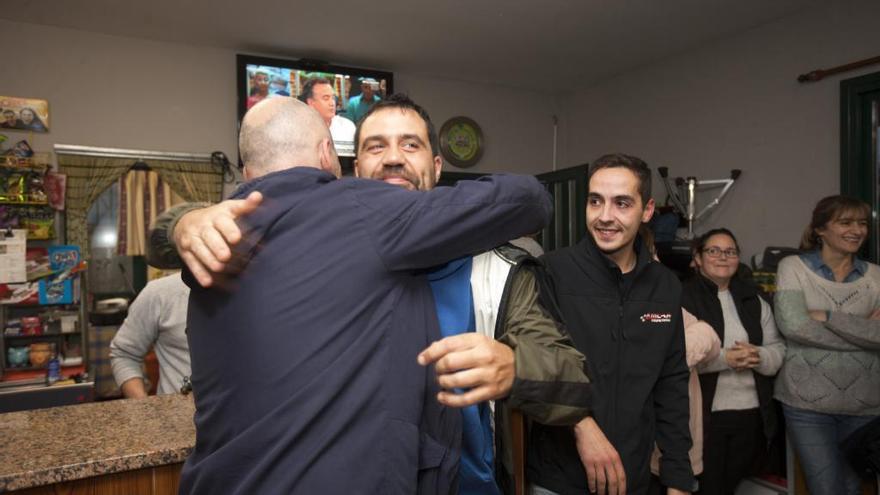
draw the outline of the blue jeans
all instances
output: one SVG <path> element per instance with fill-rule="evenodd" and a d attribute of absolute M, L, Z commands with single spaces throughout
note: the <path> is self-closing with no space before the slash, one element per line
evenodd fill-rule
<path fill-rule="evenodd" d="M 861 480 L 839 449 L 839 444 L 854 431 L 873 420 L 876 416 L 860 416 L 819 413 L 782 404 L 790 441 L 799 458 L 804 471 L 807 485 L 811 495 L 857 495 L 861 493 Z"/>

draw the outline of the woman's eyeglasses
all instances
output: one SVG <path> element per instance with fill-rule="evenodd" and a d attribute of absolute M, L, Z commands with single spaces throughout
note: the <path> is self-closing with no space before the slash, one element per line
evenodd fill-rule
<path fill-rule="evenodd" d="M 712 247 L 704 248 L 702 252 L 713 258 L 719 258 L 723 254 L 727 258 L 731 258 L 738 257 L 739 253 L 738 249 L 734 248 L 722 249 L 714 246 Z"/>

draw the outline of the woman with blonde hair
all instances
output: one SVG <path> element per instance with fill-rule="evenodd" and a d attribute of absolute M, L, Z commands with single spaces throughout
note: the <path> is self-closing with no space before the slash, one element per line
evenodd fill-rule
<path fill-rule="evenodd" d="M 857 199 L 837 195 L 824 198 L 817 203 L 800 245 L 805 254 L 785 258 L 779 264 L 775 302 L 778 327 L 788 340 L 787 354 L 775 386 L 775 398 L 782 402 L 789 437 L 803 467 L 809 491 L 813 495 L 836 494 L 859 494 L 860 479 L 837 447 L 848 435 L 880 415 L 880 314 L 880 267 L 859 258 L 858 253 L 868 235 L 869 205 Z"/>

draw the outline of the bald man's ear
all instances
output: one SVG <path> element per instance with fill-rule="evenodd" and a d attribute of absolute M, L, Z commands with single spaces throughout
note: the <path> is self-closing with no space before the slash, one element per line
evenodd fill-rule
<path fill-rule="evenodd" d="M 319 162 L 322 169 L 332 174 L 338 178 L 341 177 L 341 166 L 333 143 L 330 138 L 323 138 L 319 145 Z"/>

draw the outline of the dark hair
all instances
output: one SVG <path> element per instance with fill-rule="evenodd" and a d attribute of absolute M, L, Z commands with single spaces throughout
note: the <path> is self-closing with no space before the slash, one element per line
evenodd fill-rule
<path fill-rule="evenodd" d="M 316 85 L 323 84 L 327 84 L 333 86 L 332 82 L 328 79 L 319 77 L 308 79 L 304 84 L 301 93 L 299 96 L 299 100 L 307 104 L 307 100 L 314 97 L 313 93 L 313 89 Z"/>
<path fill-rule="evenodd" d="M 725 228 L 716 228 L 710 230 L 695 238 L 692 244 L 692 252 L 695 257 L 705 249 L 706 244 L 710 238 L 716 235 L 726 235 L 732 239 L 737 250 L 739 251 L 740 249 L 737 239 L 729 229 Z"/>
<path fill-rule="evenodd" d="M 821 199 L 816 205 L 812 213 L 811 221 L 803 233 L 799 247 L 803 250 L 813 250 L 821 247 L 821 239 L 816 232 L 816 230 L 825 226 L 831 221 L 839 217 L 848 212 L 853 212 L 864 215 L 866 219 L 870 216 L 871 208 L 867 203 L 859 199 L 842 195 L 833 195 Z"/>
<path fill-rule="evenodd" d="M 657 256 L 657 249 L 655 240 L 655 236 L 653 231 L 648 224 L 642 223 L 639 227 L 638 233 L 641 238 L 643 244 L 647 249 L 649 253 L 653 256 Z"/>
<path fill-rule="evenodd" d="M 368 111 L 358 120 L 354 137 L 355 149 L 355 153 L 359 149 L 360 133 L 362 125 L 372 114 L 380 110 L 394 108 L 414 111 L 422 119 L 426 126 L 433 157 L 439 155 L 439 140 L 434 126 L 427 111 L 416 103 L 406 95 L 401 93 L 395 93 L 380 101 L 372 105 Z"/>
<path fill-rule="evenodd" d="M 622 167 L 627 169 L 636 175 L 639 181 L 638 190 L 644 206 L 651 197 L 651 170 L 644 161 L 634 156 L 618 153 L 613 154 L 607 154 L 600 157 L 593 162 L 589 169 L 587 181 L 589 182 L 594 174 L 601 169 Z"/>

